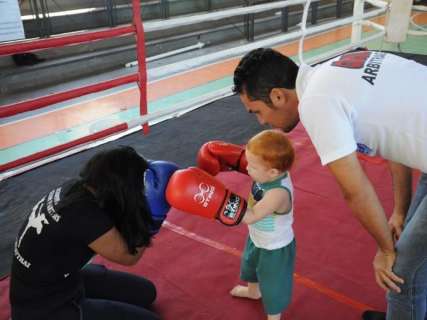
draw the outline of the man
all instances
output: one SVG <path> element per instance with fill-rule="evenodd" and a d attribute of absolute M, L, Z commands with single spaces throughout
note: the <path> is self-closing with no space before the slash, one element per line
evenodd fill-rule
<path fill-rule="evenodd" d="M 242 102 L 248 112 L 255 114 L 259 122 L 289 132 L 301 121 L 314 145 L 323 165 L 327 166 L 340 185 L 343 195 L 355 216 L 376 241 L 378 248 L 373 264 L 377 283 L 388 292 L 387 320 L 424 319 L 426 315 L 427 283 L 427 185 L 427 175 L 422 173 L 417 189 L 417 193 L 412 200 L 412 168 L 427 173 L 427 91 L 420 88 L 427 83 L 427 67 L 395 55 L 381 52 L 360 51 L 345 54 L 313 67 L 305 65 L 298 66 L 287 57 L 274 50 L 261 48 L 252 51 L 242 58 L 234 73 L 234 91 L 239 94 Z M 360 165 L 355 152 L 361 152 L 370 156 L 378 155 L 388 161 L 393 180 L 394 198 L 394 210 L 388 222 L 383 208 L 373 187 Z M 372 312 L 363 314 L 364 319 L 384 319 L 385 315 Z"/>

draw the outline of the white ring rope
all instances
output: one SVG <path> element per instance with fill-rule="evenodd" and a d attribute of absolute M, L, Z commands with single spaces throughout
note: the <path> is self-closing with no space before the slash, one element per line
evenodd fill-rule
<path fill-rule="evenodd" d="M 299 43 L 298 57 L 299 57 L 300 64 L 304 64 L 303 53 L 304 49 L 303 46 L 304 40 L 306 33 L 306 25 L 308 13 L 311 2 L 311 0 L 307 0 L 305 4 L 304 3 L 304 8 L 302 18 L 302 20 L 300 24 L 301 32 L 302 32 L 301 37 Z"/>
<path fill-rule="evenodd" d="M 197 69 L 207 65 L 234 58 L 256 48 L 260 47 L 273 46 L 298 39 L 299 36 L 299 60 L 303 63 L 303 44 L 305 35 L 311 35 L 335 29 L 361 19 L 367 19 L 379 16 L 385 12 L 385 8 L 376 9 L 363 13 L 358 17 L 352 16 L 335 20 L 334 21 L 306 28 L 308 13 L 311 2 L 319 0 L 287 0 L 289 4 L 304 4 L 301 26 L 301 30 L 275 36 L 257 41 L 237 47 L 226 49 L 219 52 L 207 53 L 201 57 L 189 59 L 149 70 L 147 70 L 148 75 L 157 78 L 155 81 L 171 77 L 172 75 Z M 148 121 L 156 123 L 171 117 L 177 117 L 183 113 L 204 105 L 215 100 L 232 94 L 231 86 L 229 86 L 194 99 L 194 101 L 186 101 L 181 105 L 172 107 L 157 113 L 153 113 L 146 116 L 133 119 L 127 122 L 128 131 L 121 132 L 108 137 L 67 150 L 61 153 L 14 168 L 5 172 L 0 173 L 0 181 L 40 166 L 47 163 L 57 160 L 80 151 L 88 149 L 106 142 L 111 141 L 135 131 L 140 130 L 140 126 Z M 384 31 L 381 31 L 376 34 L 349 45 L 335 49 L 319 56 L 309 58 L 307 63 L 316 63 L 340 53 L 342 53 L 352 49 L 356 46 L 384 36 Z M 111 123 L 103 123 L 96 129 L 102 130 L 106 127 L 110 127 Z"/>

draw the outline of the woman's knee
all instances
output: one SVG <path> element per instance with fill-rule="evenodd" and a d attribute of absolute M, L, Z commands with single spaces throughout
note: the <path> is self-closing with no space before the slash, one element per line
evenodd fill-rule
<path fill-rule="evenodd" d="M 146 291 L 145 295 L 146 297 L 145 299 L 146 303 L 151 304 L 156 300 L 157 296 L 157 290 L 154 284 L 154 283 L 147 279 L 143 279 L 147 282 L 144 284 L 144 288 Z"/>
<path fill-rule="evenodd" d="M 92 265 L 85 269 L 84 275 L 85 289 L 87 297 L 127 302 L 136 305 L 146 307 L 152 304 L 155 300 L 157 296 L 157 291 L 153 282 L 143 277 L 130 273 L 107 269 L 103 266 L 96 265 Z"/>

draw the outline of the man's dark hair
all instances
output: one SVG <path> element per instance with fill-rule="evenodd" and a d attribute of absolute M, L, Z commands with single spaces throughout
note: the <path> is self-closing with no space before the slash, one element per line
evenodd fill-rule
<path fill-rule="evenodd" d="M 273 88 L 277 88 L 294 89 L 299 66 L 289 58 L 283 55 L 279 52 L 269 48 L 259 48 L 251 51 L 242 58 L 234 72 L 234 83 L 233 92 L 239 94 L 245 93 L 250 101 L 261 100 L 270 105 L 271 101 L 269 95 Z"/>
<path fill-rule="evenodd" d="M 147 161 L 142 157 L 132 148 L 127 146 L 124 146 L 105 151 L 101 151 L 91 158 L 80 173 L 81 183 L 94 189 L 97 202 L 109 215 L 112 219 L 116 227 L 126 242 L 130 253 L 132 254 L 136 253 L 136 247 L 149 246 L 151 242 L 150 227 L 153 222 L 149 206 L 144 195 L 144 173 L 148 166 Z"/>

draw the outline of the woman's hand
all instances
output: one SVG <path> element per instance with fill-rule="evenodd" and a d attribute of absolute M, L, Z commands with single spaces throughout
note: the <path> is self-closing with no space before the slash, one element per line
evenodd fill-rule
<path fill-rule="evenodd" d="M 373 261 L 373 265 L 377 284 L 382 288 L 387 291 L 392 290 L 398 293 L 400 293 L 401 290 L 397 284 L 403 284 L 404 280 L 393 273 L 392 268 L 394 264 L 396 257 L 395 252 L 383 252 L 382 250 L 378 249 L 377 253 Z"/>

